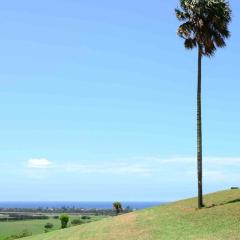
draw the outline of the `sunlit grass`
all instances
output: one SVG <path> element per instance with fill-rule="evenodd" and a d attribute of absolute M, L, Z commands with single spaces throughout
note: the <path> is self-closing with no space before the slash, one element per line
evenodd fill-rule
<path fill-rule="evenodd" d="M 204 198 L 206 207 L 201 210 L 196 209 L 196 199 L 190 199 L 181 201 L 167 205 L 147 209 L 116 217 L 106 219 L 80 226 L 31 237 L 25 239 L 32 240 L 106 240 L 172 240 L 176 239 L 180 240 L 195 239 L 217 239 L 222 240 L 231 239 L 240 239 L 240 190 L 229 190 L 207 195 Z"/>

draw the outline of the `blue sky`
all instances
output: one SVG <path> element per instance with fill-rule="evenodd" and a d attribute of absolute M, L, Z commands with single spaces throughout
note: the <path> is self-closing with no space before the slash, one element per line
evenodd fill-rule
<path fill-rule="evenodd" d="M 184 50 L 183 41 L 175 35 L 178 24 L 174 14 L 174 8 L 179 4 L 176 0 L 164 1 L 157 0 L 143 1 L 96 1 L 58 0 L 45 1 L 16 0 L 3 2 L 0 9 L 0 27 L 1 31 L 0 46 L 0 105 L 1 110 L 0 127 L 0 158 L 1 176 L 0 187 L 3 191 L 0 201 L 37 200 L 63 200 L 92 201 L 109 200 L 168 201 L 196 195 L 196 66 L 197 52 Z M 239 143 L 240 133 L 239 89 L 240 15 L 240 4 L 232 0 L 233 18 L 231 25 L 232 36 L 226 49 L 220 49 L 212 59 L 203 59 L 203 103 L 204 191 L 208 192 L 239 185 L 240 157 Z"/>

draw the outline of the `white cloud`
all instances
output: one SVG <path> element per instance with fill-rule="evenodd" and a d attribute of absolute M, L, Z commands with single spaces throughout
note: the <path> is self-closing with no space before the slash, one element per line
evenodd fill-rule
<path fill-rule="evenodd" d="M 229 173 L 223 171 L 213 170 L 204 170 L 203 173 L 203 179 L 207 181 L 212 181 L 214 182 L 219 181 L 217 182 L 221 181 L 224 181 L 228 179 L 229 179 Z M 188 171 L 187 170 L 186 175 L 190 177 L 194 177 L 194 179 L 197 175 L 197 172 L 195 171 Z"/>
<path fill-rule="evenodd" d="M 52 162 L 47 159 L 43 158 L 34 158 L 36 159 L 32 159 L 28 160 L 27 165 L 28 168 L 33 169 L 44 169 L 49 168 L 52 164 Z"/>
<path fill-rule="evenodd" d="M 61 165 L 61 169 L 62 169 L 69 172 L 90 173 L 107 174 L 135 174 L 147 176 L 151 175 L 152 171 L 153 170 L 149 167 L 143 165 L 137 164 L 129 164 L 125 163 L 113 164 L 101 163 L 99 164 L 73 164 Z"/>
<path fill-rule="evenodd" d="M 216 164 L 216 165 L 220 164 L 218 165 L 231 166 L 240 166 L 240 157 L 206 157 L 203 159 L 207 162 L 206 163 Z"/>
<path fill-rule="evenodd" d="M 139 161 L 147 163 L 164 164 L 180 164 L 195 163 L 195 158 L 191 156 L 173 156 L 169 157 L 151 156 L 144 156 L 142 157 L 135 157 L 132 159 Z"/>
<path fill-rule="evenodd" d="M 182 164 L 188 164 L 195 163 L 195 159 L 197 158 L 191 157 L 185 156 L 187 157 L 181 156 L 176 156 L 174 157 L 167 158 L 165 159 L 161 159 L 160 162 L 164 164 L 175 164 L 173 163 Z"/>
<path fill-rule="evenodd" d="M 149 156 L 146 156 L 142 157 L 134 157 L 133 159 L 142 161 L 143 162 L 150 163 L 167 164 L 196 164 L 197 160 L 197 157 L 195 156 L 175 156 L 167 157 Z M 213 164 L 217 166 L 239 166 L 240 168 L 240 157 L 229 157 L 207 156 L 203 156 L 203 160 L 204 164 Z"/>
<path fill-rule="evenodd" d="M 27 163 L 27 169 L 50 169 L 57 172 L 88 174 L 114 174 L 121 175 L 144 176 L 150 176 L 154 175 L 161 179 L 166 178 L 166 173 L 170 173 L 171 177 L 176 176 L 179 174 L 185 174 L 186 177 L 195 176 L 196 172 L 196 156 L 174 156 L 170 157 L 149 156 L 135 157 L 112 161 L 95 161 L 90 163 L 81 161 L 57 162 L 54 163 L 45 158 L 40 158 L 30 159 Z M 204 169 L 204 178 L 211 180 L 216 180 L 223 181 L 227 179 L 236 179 L 234 171 L 239 167 L 240 169 L 240 157 L 211 157 L 207 156 L 203 157 Z"/>
<path fill-rule="evenodd" d="M 224 181 L 228 178 L 227 177 L 226 173 L 222 171 L 211 170 L 207 170 L 203 172 L 203 178 L 204 176 L 207 180 L 212 181 Z"/>
<path fill-rule="evenodd" d="M 28 169 L 32 169 L 31 171 L 35 169 L 49 169 L 60 172 L 79 173 L 81 173 L 86 174 L 84 173 L 93 174 L 117 174 L 126 175 L 126 174 L 130 175 L 132 174 L 145 176 L 149 176 L 152 174 L 153 170 L 154 169 L 150 166 L 152 165 L 144 164 L 131 163 L 123 162 L 110 163 L 106 162 L 96 162 L 91 164 L 82 162 L 72 162 L 64 163 L 62 162 L 58 163 L 54 163 L 45 158 L 37 158 L 33 159 L 29 159 L 27 163 L 27 167 Z"/>

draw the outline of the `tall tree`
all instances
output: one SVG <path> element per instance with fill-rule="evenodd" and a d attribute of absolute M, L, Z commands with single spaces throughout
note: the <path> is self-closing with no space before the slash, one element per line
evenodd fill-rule
<path fill-rule="evenodd" d="M 231 20 L 231 9 L 228 1 L 222 0 L 180 0 L 180 7 L 175 9 L 177 19 L 183 23 L 178 27 L 177 34 L 184 39 L 184 44 L 186 49 L 192 49 L 196 47 L 198 50 L 198 70 L 197 93 L 197 158 L 198 192 L 198 208 L 202 208 L 204 206 L 202 192 L 202 126 L 201 103 L 202 57 L 204 56 L 209 57 L 213 56 L 218 47 L 222 48 L 226 46 L 225 40 L 230 37 L 230 33 L 228 29 L 228 26 Z"/>
<path fill-rule="evenodd" d="M 115 202 L 113 203 L 113 207 L 115 210 L 117 215 L 123 211 L 122 205 L 121 202 Z"/>

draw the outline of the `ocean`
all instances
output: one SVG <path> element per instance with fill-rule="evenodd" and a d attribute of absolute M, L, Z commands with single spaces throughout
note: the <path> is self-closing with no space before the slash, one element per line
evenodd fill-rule
<path fill-rule="evenodd" d="M 111 209 L 112 207 L 112 202 L 73 202 L 69 201 L 63 202 L 49 202 L 45 201 L 47 202 L 0 202 L 0 208 L 23 208 L 27 209 L 38 208 L 54 208 L 71 207 L 85 209 Z M 129 207 L 132 209 L 142 209 L 155 206 L 165 204 L 162 202 L 124 202 L 123 200 L 122 204 L 124 208 Z"/>

